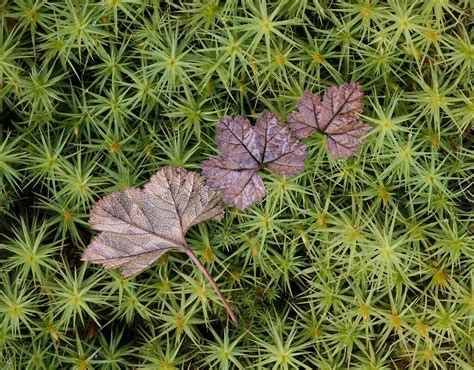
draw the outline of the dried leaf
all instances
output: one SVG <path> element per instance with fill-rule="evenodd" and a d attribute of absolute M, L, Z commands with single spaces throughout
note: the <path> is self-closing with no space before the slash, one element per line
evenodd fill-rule
<path fill-rule="evenodd" d="M 238 115 L 234 120 L 231 116 L 226 116 L 221 118 L 217 125 L 217 130 L 216 141 L 220 152 L 232 158 L 237 161 L 245 163 L 245 167 L 252 167 L 257 168 L 260 156 L 260 149 L 257 143 L 255 131 L 249 121 Z"/>
<path fill-rule="evenodd" d="M 222 301 L 233 321 L 237 326 L 237 319 L 214 281 L 185 240 L 185 235 L 188 229 L 199 222 L 209 219 L 217 220 L 223 217 L 224 212 L 221 201 L 221 196 L 205 184 L 205 180 L 201 175 L 181 168 L 167 167 L 158 171 L 142 189 L 131 188 L 124 191 L 110 194 L 96 203 L 91 212 L 90 223 L 93 229 L 100 231 L 99 235 L 94 237 L 84 253 L 82 260 L 101 264 L 106 268 L 118 268 L 125 277 L 141 272 L 152 264 L 164 253 L 171 250 L 178 250 L 186 253 L 193 261 L 209 281 Z"/>
<path fill-rule="evenodd" d="M 295 176 L 304 170 L 305 161 L 307 157 L 306 149 L 306 145 L 294 139 L 288 126 L 280 124 L 277 118 L 277 115 L 265 110 L 257 121 L 255 129 L 257 134 L 257 139 L 261 153 L 261 158 L 260 162 L 262 166 L 266 167 L 273 172 L 281 176 Z"/>
<path fill-rule="evenodd" d="M 290 114 L 288 118 L 288 123 L 295 136 L 299 138 L 307 137 L 316 131 L 327 135 L 329 153 L 337 159 L 353 156 L 363 141 L 366 135 L 371 129 L 369 125 L 359 121 L 358 114 L 362 112 L 363 108 L 362 98 L 363 94 L 360 90 L 360 85 L 354 83 L 350 84 L 343 84 L 339 88 L 334 86 L 328 89 L 325 94 L 322 103 L 318 95 L 305 91 L 302 97 L 297 104 L 298 110 Z"/>
<path fill-rule="evenodd" d="M 145 269 L 155 262 L 157 258 L 167 251 L 175 249 L 182 250 L 187 248 L 185 233 L 193 225 L 207 219 L 219 219 L 223 216 L 223 212 L 218 194 L 204 184 L 204 180 L 199 174 L 180 168 L 167 167 L 157 172 L 143 190 L 133 188 L 120 192 L 113 193 L 101 199 L 92 209 L 90 220 L 92 228 L 102 232 L 93 239 L 83 255 L 83 260 L 101 264 L 106 268 L 119 268 L 125 277 L 135 274 Z"/>
<path fill-rule="evenodd" d="M 252 169 L 241 169 L 238 163 L 231 158 L 215 157 L 209 159 L 202 164 L 203 174 L 209 178 L 207 183 L 210 187 L 215 189 L 224 190 L 223 195 L 223 202 L 229 205 L 235 205 L 238 209 L 242 210 L 255 203 L 259 203 L 265 195 L 265 187 L 262 180 L 255 170 L 259 167 Z"/>
<path fill-rule="evenodd" d="M 249 121 L 239 116 L 235 118 L 227 116 L 222 118 L 217 125 L 217 143 L 222 156 L 211 158 L 203 162 L 202 167 L 204 176 L 208 177 L 208 185 L 214 189 L 223 191 L 224 195 L 223 200 L 228 205 L 236 206 L 240 211 L 253 204 L 261 201 L 265 194 L 265 188 L 263 182 L 258 174 L 257 170 L 264 167 L 281 176 L 294 176 L 303 171 L 306 157 L 305 145 L 291 137 L 291 131 L 287 126 L 279 123 L 276 115 L 265 110 L 257 121 L 255 127 L 251 125 Z"/>
<path fill-rule="evenodd" d="M 303 95 L 297 103 L 297 111 L 292 112 L 288 117 L 288 124 L 294 135 L 299 139 L 307 137 L 311 135 L 315 132 L 322 132 L 318 119 L 321 109 L 321 102 L 319 96 L 308 91 L 304 91 Z"/>

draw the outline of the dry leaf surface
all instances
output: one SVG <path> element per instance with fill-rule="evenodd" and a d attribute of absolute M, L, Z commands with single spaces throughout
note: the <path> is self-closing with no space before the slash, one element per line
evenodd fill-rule
<path fill-rule="evenodd" d="M 186 232 L 191 226 L 208 219 L 221 219 L 224 213 L 221 203 L 220 195 L 206 185 L 204 178 L 197 173 L 180 168 L 167 167 L 158 171 L 142 189 L 131 188 L 124 191 L 113 193 L 101 199 L 93 208 L 91 212 L 90 223 L 93 229 L 102 232 L 93 239 L 83 255 L 83 260 L 101 264 L 106 268 L 118 268 L 125 277 L 132 275 L 144 270 L 152 264 L 165 252 L 171 250 L 184 250 L 188 249 L 185 237 Z"/>
<path fill-rule="evenodd" d="M 359 85 L 355 83 L 344 84 L 339 87 L 334 86 L 329 88 L 325 93 L 322 102 L 318 96 L 306 90 L 297 105 L 298 110 L 290 114 L 288 118 L 288 123 L 295 136 L 299 138 L 307 137 L 317 131 L 326 135 L 328 144 L 328 151 L 334 158 L 339 159 L 352 156 L 356 153 L 358 148 L 362 145 L 365 137 L 371 129 L 370 125 L 364 123 L 359 120 L 358 116 L 363 110 L 362 93 Z"/>
<path fill-rule="evenodd" d="M 223 200 L 227 205 L 236 206 L 240 211 L 255 203 L 259 203 L 265 195 L 265 187 L 257 171 L 264 167 L 281 176 L 294 176 L 303 171 L 307 155 L 304 144 L 292 137 L 288 126 L 280 124 L 276 115 L 265 110 L 258 119 L 255 126 L 240 116 L 234 118 L 226 116 L 221 119 L 217 126 L 217 135 L 216 139 L 221 155 L 204 161 L 202 165 L 203 173 L 208 179 L 208 185 L 214 189 L 223 191 Z"/>

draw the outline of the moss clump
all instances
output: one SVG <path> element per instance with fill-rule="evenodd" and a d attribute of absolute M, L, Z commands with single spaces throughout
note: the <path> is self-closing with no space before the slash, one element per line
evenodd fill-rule
<path fill-rule="evenodd" d="M 468 1 L 234 1 L 69 1 L 0 0 L 0 309 L 0 368 L 274 368 L 472 368 L 473 253 L 472 176 L 473 171 L 472 126 L 474 122 L 472 16 Z M 215 123 L 225 114 L 254 117 L 266 107 L 286 118 L 305 89 L 320 93 L 330 86 L 352 81 L 361 83 L 366 97 L 363 120 L 374 127 L 366 144 L 356 157 L 337 162 L 327 154 L 322 134 L 305 139 L 310 153 L 304 173 L 290 180 L 262 172 L 268 193 L 264 201 L 242 213 L 229 208 L 222 223 L 207 223 L 189 231 L 189 241 L 238 312 L 242 324 L 237 330 L 228 325 L 219 299 L 187 259 L 172 253 L 146 272 L 128 281 L 111 272 L 78 261 L 92 234 L 86 222 L 92 203 L 105 194 L 144 183 L 159 167 L 172 164 L 198 170 L 202 161 L 215 153 Z"/>

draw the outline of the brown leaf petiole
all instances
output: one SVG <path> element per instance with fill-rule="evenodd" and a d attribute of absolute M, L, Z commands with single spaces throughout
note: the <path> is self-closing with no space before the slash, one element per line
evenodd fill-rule
<path fill-rule="evenodd" d="M 219 289 L 212 277 L 209 273 L 206 268 L 201 262 L 195 253 L 188 247 L 186 247 L 185 252 L 191 259 L 200 270 L 209 282 L 219 297 L 226 310 L 228 314 L 231 318 L 234 326 L 238 327 L 238 320 L 236 316 L 232 310 L 229 304 Z"/>

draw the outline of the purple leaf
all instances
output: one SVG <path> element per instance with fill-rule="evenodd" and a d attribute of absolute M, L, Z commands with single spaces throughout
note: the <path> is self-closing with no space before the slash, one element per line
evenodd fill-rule
<path fill-rule="evenodd" d="M 260 163 L 275 173 L 281 176 L 294 176 L 302 172 L 304 168 L 305 161 L 307 157 L 306 146 L 299 141 L 292 138 L 290 128 L 286 125 L 280 124 L 276 115 L 265 110 L 257 121 L 255 128 L 257 135 L 257 139 L 260 150 L 262 154 Z"/>
<path fill-rule="evenodd" d="M 202 163 L 202 174 L 208 178 L 208 185 L 214 189 L 223 191 L 223 200 L 227 205 L 236 206 L 240 211 L 255 203 L 259 203 L 265 195 L 265 188 L 263 182 L 258 174 L 257 170 L 264 167 L 281 176 L 294 176 L 303 171 L 306 157 L 305 145 L 291 137 L 291 131 L 287 126 L 279 123 L 277 116 L 265 110 L 257 121 L 255 127 L 251 125 L 249 121 L 239 116 L 234 119 L 228 116 L 222 118 L 217 126 L 217 141 L 221 156 L 211 158 Z"/>
<path fill-rule="evenodd" d="M 240 210 L 245 209 L 255 203 L 259 203 L 265 195 L 265 188 L 262 180 L 255 170 L 259 167 L 246 169 L 240 167 L 239 163 L 231 158 L 226 158 L 221 156 L 210 158 L 202 163 L 202 172 L 204 176 L 208 177 L 208 185 L 212 188 L 218 190 L 223 190 L 223 200 L 226 204 L 235 206 Z"/>
<path fill-rule="evenodd" d="M 288 118 L 288 124 L 296 137 L 301 138 L 308 136 L 317 131 L 326 135 L 328 139 L 328 151 L 334 158 L 339 159 L 355 155 L 358 147 L 362 145 L 366 135 L 372 129 L 369 125 L 359 121 L 358 114 L 363 111 L 362 93 L 358 84 L 353 83 L 351 84 L 344 84 L 339 87 L 332 86 L 326 91 L 322 103 L 318 96 L 306 90 L 297 104 L 298 110 L 290 114 Z"/>

